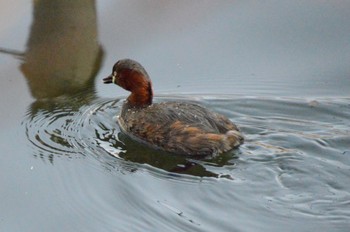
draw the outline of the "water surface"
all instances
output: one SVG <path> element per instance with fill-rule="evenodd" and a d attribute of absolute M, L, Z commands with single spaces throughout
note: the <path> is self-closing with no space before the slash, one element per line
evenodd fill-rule
<path fill-rule="evenodd" d="M 348 1 L 248 2 L 179 1 L 168 3 L 153 1 L 142 2 L 136 1 L 96 2 L 96 12 L 91 0 L 80 0 L 67 7 L 70 1 L 48 1 L 1 3 L 0 38 L 1 111 L 0 200 L 0 231 L 316 231 L 347 231 L 350 226 L 350 97 L 349 92 L 350 80 L 349 5 Z M 144 65 L 153 80 L 156 101 L 188 101 L 198 103 L 227 116 L 243 130 L 246 140 L 240 148 L 214 158 L 196 159 L 155 151 L 129 139 L 119 131 L 115 118 L 128 93 L 115 86 L 103 85 L 101 79 L 110 73 L 115 60 L 126 57 L 136 59 Z"/>
<path fill-rule="evenodd" d="M 102 170 L 112 182 L 98 189 L 93 185 L 105 177 L 93 177 L 84 184 L 80 182 L 81 174 L 79 170 L 71 170 L 71 175 L 76 176 L 75 187 L 84 191 L 84 197 L 92 196 L 96 202 L 90 202 L 94 215 L 102 220 L 106 212 L 101 204 L 108 208 L 110 216 L 117 214 L 121 206 L 111 207 L 112 202 L 121 204 L 129 210 L 116 220 L 112 220 L 107 223 L 112 229 L 119 220 L 130 222 L 130 215 L 147 220 L 160 217 L 169 224 L 159 226 L 159 230 L 164 229 L 171 225 L 178 229 L 183 226 L 192 230 L 228 230 L 234 228 L 241 230 L 255 230 L 262 227 L 267 228 L 266 222 L 271 218 L 280 218 L 280 225 L 294 224 L 303 229 L 313 229 L 315 224 L 331 229 L 337 224 L 345 229 L 350 215 L 348 210 L 349 196 L 349 167 L 350 121 L 349 98 L 329 99 L 264 98 L 228 96 L 188 96 L 180 98 L 164 97 L 156 99 L 161 101 L 171 100 L 196 101 L 226 115 L 240 126 L 246 138 L 245 144 L 238 149 L 216 158 L 204 160 L 198 160 L 166 154 L 149 149 L 126 138 L 117 126 L 114 116 L 118 114 L 123 100 L 117 99 L 99 99 L 78 109 L 60 105 L 44 107 L 27 116 L 23 121 L 27 136 L 31 144 L 32 155 L 54 166 L 63 160 L 87 159 L 94 169 Z M 112 192 L 107 188 L 116 188 L 113 192 L 117 196 L 101 197 Z M 81 96 L 76 96 L 73 102 L 78 102 Z M 84 210 L 78 204 L 75 210 Z M 150 228 L 139 222 L 141 228 Z M 68 195 L 73 193 L 66 189 Z M 276 228 L 269 224 L 270 229 Z M 220 223 L 213 222 L 219 219 Z"/>

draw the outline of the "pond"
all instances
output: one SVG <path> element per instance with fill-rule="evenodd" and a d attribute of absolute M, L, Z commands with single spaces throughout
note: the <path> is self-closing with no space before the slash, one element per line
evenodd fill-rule
<path fill-rule="evenodd" d="M 1 3 L 0 44 L 1 105 L 0 206 L 0 231 L 316 231 L 347 231 L 350 226 L 350 96 L 350 1 L 252 1 L 248 2 L 226 1 L 130 1 L 96 2 L 91 0 L 67 1 L 21 1 Z M 111 73 L 113 64 L 119 59 L 128 57 L 139 61 L 146 69 L 152 79 L 156 102 L 171 101 L 195 102 L 226 116 L 240 127 L 245 137 L 245 142 L 240 148 L 216 157 L 201 159 L 174 155 L 151 149 L 124 136 L 115 120 L 128 93 L 117 86 L 103 85 L 102 79 Z"/>

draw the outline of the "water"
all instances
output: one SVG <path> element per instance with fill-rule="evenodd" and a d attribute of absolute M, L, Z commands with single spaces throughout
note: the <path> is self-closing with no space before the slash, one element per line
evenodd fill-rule
<path fill-rule="evenodd" d="M 126 223 L 125 230 L 148 229 L 155 228 L 160 231 L 166 229 L 190 231 L 223 231 L 236 230 L 253 231 L 263 227 L 274 230 L 276 225 L 269 225 L 268 221 L 274 218 L 278 226 L 294 224 L 292 229 L 311 230 L 321 226 L 330 230 L 336 228 L 347 229 L 349 216 L 349 182 L 350 104 L 349 98 L 325 99 L 314 100 L 287 98 L 256 98 L 225 96 L 207 96 L 203 98 L 196 96 L 185 96 L 181 100 L 196 101 L 226 115 L 240 126 L 246 137 L 246 142 L 240 149 L 211 160 L 194 160 L 153 151 L 126 139 L 121 133 L 113 117 L 119 112 L 122 99 L 97 99 L 86 105 L 76 108 L 58 103 L 32 106 L 29 114 L 24 118 L 23 123 L 31 148 L 31 155 L 44 163 L 59 167 L 64 173 L 55 182 L 63 182 L 60 190 L 69 201 L 64 204 L 76 213 L 79 220 L 84 221 L 84 225 L 79 225 L 79 231 L 89 230 L 90 226 L 102 223 L 107 231 L 117 228 L 124 230 L 119 221 Z M 74 164 L 62 168 L 63 160 L 70 160 L 80 167 L 76 170 Z M 85 224 L 85 214 L 96 216 L 95 221 Z M 83 96 L 74 96 L 70 101 L 78 105 Z M 173 97 L 161 97 L 157 101 L 177 100 Z M 116 219 L 106 220 L 105 215 L 113 216 L 118 215 Z M 83 167 L 78 159 L 86 160 L 87 167 Z M 99 175 L 91 173 L 91 168 L 96 170 Z"/>
<path fill-rule="evenodd" d="M 350 131 L 349 60 L 349 4 L 345 1 L 317 3 L 310 2 L 286 3 L 270 1 L 263 5 L 257 2 L 241 3 L 164 3 L 149 1 L 150 5 L 137 2 L 97 3 L 99 42 L 88 39 L 78 45 L 90 56 L 85 58 L 86 53 L 76 54 L 74 39 L 51 57 L 50 52 L 40 53 L 40 46 L 53 46 L 39 35 L 41 43 L 36 48 L 36 35 L 31 28 L 32 6 L 24 0 L 20 6 L 1 2 L 3 10 L 0 34 L 0 47 L 18 50 L 27 56 L 0 54 L 0 74 L 2 78 L 0 103 L 1 107 L 0 203 L 0 231 L 282 231 L 347 231 L 350 226 Z M 155 151 L 125 137 L 120 131 L 115 120 L 127 93 L 116 86 L 103 85 L 101 79 L 110 73 L 116 58 L 132 57 L 144 64 L 153 81 L 157 101 L 189 101 L 198 103 L 227 116 L 241 128 L 246 139 L 241 147 L 221 156 L 209 159 L 194 159 Z M 95 24 L 89 22 L 89 38 L 95 34 Z M 22 14 L 7 14 L 11 9 L 16 8 Z M 38 23 L 35 28 L 37 34 L 44 25 Z M 51 76 L 59 80 L 64 75 L 63 82 L 53 82 Z M 49 62 L 49 68 L 43 68 L 42 61 Z M 47 10 L 46 6 L 35 10 Z M 128 15 L 136 15 L 131 21 Z"/>

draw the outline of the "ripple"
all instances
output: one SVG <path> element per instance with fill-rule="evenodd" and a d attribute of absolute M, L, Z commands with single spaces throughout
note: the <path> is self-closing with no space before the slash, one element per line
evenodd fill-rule
<path fill-rule="evenodd" d="M 60 155 L 61 154 L 68 154 L 77 153 L 72 142 L 75 138 L 73 133 L 71 133 L 72 129 L 75 128 L 73 124 L 72 117 L 75 114 L 69 109 L 60 109 L 52 112 L 44 110 L 38 111 L 35 116 L 32 115 L 28 116 L 24 123 L 26 128 L 26 135 L 28 139 L 34 147 L 49 153 Z"/>
<path fill-rule="evenodd" d="M 161 97 L 155 101 L 172 100 L 196 101 L 226 115 L 240 126 L 246 138 L 246 142 L 239 149 L 215 158 L 198 160 L 186 157 L 176 156 L 153 150 L 129 139 L 118 128 L 115 117 L 119 112 L 122 102 L 118 99 L 94 99 L 87 102 L 75 97 L 33 106 L 23 120 L 23 124 L 34 155 L 55 164 L 57 158 L 72 159 L 87 159 L 91 165 L 97 165 L 105 171 L 98 180 L 113 179 L 118 186 L 97 184 L 91 185 L 83 167 L 70 168 L 69 179 L 70 183 L 65 190 L 66 198 L 76 194 L 74 201 L 78 202 L 71 210 L 85 218 L 89 213 L 102 221 L 106 220 L 93 212 L 102 212 L 123 216 L 123 211 L 116 212 L 114 207 L 126 207 L 134 211 L 152 214 L 156 218 L 160 211 L 171 216 L 172 220 L 184 220 L 197 225 L 205 223 L 185 208 L 183 204 L 173 199 L 167 200 L 170 193 L 166 191 L 144 191 L 143 183 L 151 180 L 159 189 L 169 184 L 173 186 L 189 185 L 187 189 L 198 188 L 198 194 L 205 206 L 209 204 L 207 197 L 202 196 L 202 191 L 211 196 L 210 200 L 210 208 L 222 209 L 228 205 L 242 210 L 251 209 L 258 210 L 262 220 L 274 216 L 288 218 L 321 220 L 325 222 L 346 224 L 350 217 L 348 209 L 350 199 L 349 178 L 350 164 L 349 160 L 350 128 L 349 120 L 350 116 L 349 99 L 265 99 L 228 96 L 207 96 L 203 98 L 196 96 L 185 96 L 181 98 L 171 97 Z M 104 196 L 95 196 L 96 188 L 107 186 L 112 189 L 101 191 Z M 127 201 L 121 202 L 114 201 L 114 193 Z M 146 194 L 147 202 L 140 199 L 139 193 Z M 204 215 L 210 220 L 211 213 L 203 209 Z M 157 198 L 153 194 L 163 193 L 163 198 Z M 136 202 L 142 202 L 142 209 Z M 194 210 L 201 208 L 197 204 Z M 75 102 L 68 106 L 67 102 Z M 84 171 L 84 177 L 79 173 Z M 64 173 L 67 165 L 65 161 Z M 136 220 L 132 223 L 141 223 Z M 112 221 L 113 217 L 107 216 Z"/>
<path fill-rule="evenodd" d="M 53 157 L 65 156 L 78 158 L 87 154 L 95 150 L 94 144 L 96 144 L 93 134 L 94 123 L 97 123 L 93 116 L 105 106 L 106 102 L 97 101 L 81 95 L 69 96 L 35 102 L 30 108 L 26 116 L 22 122 L 25 128 L 26 135 L 32 147 L 35 156 L 39 156 L 43 158 L 50 157 L 51 161 Z M 99 120 L 99 122 L 104 122 L 109 118 L 109 114 L 104 120 Z"/>
<path fill-rule="evenodd" d="M 254 173 L 244 173 L 246 182 L 259 179 L 264 176 L 264 182 L 274 194 L 266 193 L 266 197 L 274 205 L 270 209 L 279 215 L 297 215 L 321 217 L 331 220 L 343 220 L 347 217 L 338 210 L 336 205 L 346 205 L 350 198 L 350 194 L 346 193 L 348 174 L 350 170 L 349 157 L 344 152 L 350 143 L 349 122 L 350 115 L 348 99 L 318 99 L 316 104 L 309 105 L 307 101 L 299 99 L 269 99 L 254 99 L 250 101 L 244 100 L 245 104 L 234 109 L 247 114 L 239 124 L 244 125 L 243 130 L 247 138 L 246 144 L 241 148 L 244 155 L 239 157 L 238 166 L 247 166 L 247 170 L 254 169 Z M 268 184 L 266 178 L 272 178 L 277 182 Z M 254 107 L 254 112 L 250 107 Z M 265 195 L 264 190 L 261 194 Z"/>
<path fill-rule="evenodd" d="M 115 117 L 119 112 L 122 102 L 118 100 L 104 99 L 96 99 L 87 103 L 79 98 L 73 98 L 60 102 L 55 101 L 43 104 L 30 110 L 23 122 L 25 126 L 26 134 L 36 156 L 47 157 L 52 163 L 55 156 L 65 156 L 78 158 L 87 156 L 99 160 L 107 169 L 131 172 L 146 170 L 153 175 L 163 178 L 196 181 L 201 180 L 193 177 L 222 177 L 237 180 L 235 169 L 241 165 L 253 165 L 269 165 L 269 169 L 273 168 L 280 186 L 285 187 L 283 172 L 288 165 L 298 161 L 319 164 L 327 160 L 327 165 L 334 165 L 345 170 L 349 166 L 342 163 L 346 153 L 349 142 L 349 130 L 347 118 L 350 114 L 347 110 L 348 101 L 343 99 L 322 99 L 307 101 L 299 99 L 265 99 L 219 96 L 209 97 L 188 96 L 180 99 L 185 100 L 196 101 L 225 114 L 240 126 L 246 137 L 246 143 L 238 150 L 210 160 L 197 160 L 167 154 L 163 152 L 156 151 L 130 140 L 121 133 L 115 121 Z M 155 100 L 177 100 L 173 97 L 163 97 Z M 340 153 L 334 159 L 328 155 L 336 152 Z M 76 102 L 72 105 L 67 105 L 66 101 Z M 298 172 L 302 173 L 302 168 L 298 168 Z M 188 179 L 182 178 L 184 174 Z M 341 110 L 343 112 L 332 112 Z M 304 173 L 309 173 L 307 169 Z"/>

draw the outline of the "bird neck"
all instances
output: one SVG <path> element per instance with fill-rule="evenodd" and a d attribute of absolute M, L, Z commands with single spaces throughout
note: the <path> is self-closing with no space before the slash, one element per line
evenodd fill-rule
<path fill-rule="evenodd" d="M 130 106 L 135 107 L 144 107 L 148 106 L 152 104 L 153 97 L 153 93 L 151 83 L 147 83 L 149 84 L 145 86 L 141 86 L 131 90 L 131 93 L 127 99 Z"/>

